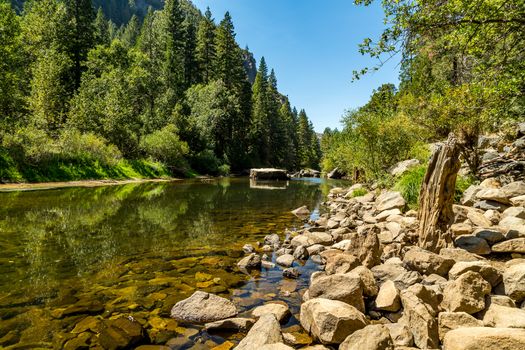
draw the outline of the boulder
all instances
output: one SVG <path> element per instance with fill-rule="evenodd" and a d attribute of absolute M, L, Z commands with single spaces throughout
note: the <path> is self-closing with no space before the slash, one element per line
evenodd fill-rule
<path fill-rule="evenodd" d="M 393 209 L 387 210 L 381 212 L 375 216 L 375 220 L 378 222 L 382 222 L 386 220 L 389 216 L 396 215 L 400 215 L 402 214 L 400 210 L 397 208 Z"/>
<path fill-rule="evenodd" d="M 456 247 L 462 248 L 462 249 L 466 250 L 471 253 L 481 255 L 487 255 L 491 253 L 491 249 L 486 240 L 480 238 L 473 235 L 462 235 L 464 236 L 457 237 L 454 242 Z"/>
<path fill-rule="evenodd" d="M 379 196 L 376 200 L 376 209 L 380 212 L 391 209 L 402 209 L 406 206 L 406 202 L 399 192 L 385 192 Z"/>
<path fill-rule="evenodd" d="M 509 207 L 507 206 L 509 205 L 503 203 L 491 200 L 482 200 L 474 203 L 473 207 L 479 209 L 486 211 L 490 210 L 495 211 L 502 212 Z"/>
<path fill-rule="evenodd" d="M 503 276 L 503 282 L 505 294 L 510 297 L 516 302 L 520 302 L 525 300 L 525 263 L 517 263 L 510 266 L 504 271 Z"/>
<path fill-rule="evenodd" d="M 414 342 L 413 336 L 411 332 L 405 325 L 398 323 L 394 323 L 390 324 L 384 324 L 389 330 L 393 343 L 397 350 L 399 346 L 400 347 L 411 347 Z"/>
<path fill-rule="evenodd" d="M 282 343 L 283 340 L 279 323 L 273 314 L 263 314 L 253 326 L 248 333 L 245 338 L 241 340 L 239 344 L 235 349 L 238 350 L 252 350 L 263 346 L 264 345 L 269 344 Z"/>
<path fill-rule="evenodd" d="M 422 349 L 432 348 L 433 349 L 438 348 L 439 341 L 438 332 L 438 324 L 436 318 L 436 310 L 433 305 L 429 304 L 424 301 L 425 297 L 420 293 L 413 289 L 408 289 L 401 292 L 401 301 L 404 309 L 403 311 L 403 315 L 399 321 L 399 323 L 404 325 L 411 330 L 414 337 L 414 342 L 416 346 Z M 430 293 L 427 289 L 422 292 Z"/>
<path fill-rule="evenodd" d="M 473 235 L 477 236 L 476 237 L 484 239 L 488 244 L 492 245 L 501 241 L 505 239 L 505 236 L 499 230 L 487 228 L 482 228 L 474 231 Z"/>
<path fill-rule="evenodd" d="M 255 251 L 255 247 L 254 249 L 253 245 L 249 244 L 245 244 L 242 249 L 244 253 L 249 254 L 254 253 Z"/>
<path fill-rule="evenodd" d="M 454 280 L 460 276 L 468 271 L 478 272 L 482 277 L 494 287 L 500 283 L 502 279 L 502 275 L 500 271 L 493 267 L 489 262 L 485 261 L 475 261 L 473 262 L 459 262 L 455 264 L 449 272 L 449 279 Z"/>
<path fill-rule="evenodd" d="M 492 251 L 496 253 L 518 253 L 522 254 L 525 253 L 525 238 L 515 238 L 517 239 L 512 239 L 496 244 L 492 247 Z"/>
<path fill-rule="evenodd" d="M 293 264 L 294 260 L 294 256 L 290 254 L 285 254 L 278 257 L 277 256 L 276 263 L 279 265 L 286 267 L 291 267 Z"/>
<path fill-rule="evenodd" d="M 332 171 L 327 174 L 327 178 L 332 179 L 340 179 L 344 176 L 347 175 L 342 170 L 337 167 L 332 170 Z"/>
<path fill-rule="evenodd" d="M 204 328 L 208 331 L 217 330 L 228 330 L 244 332 L 248 331 L 252 327 L 256 320 L 249 318 L 230 318 L 224 320 L 208 323 L 206 323 Z"/>
<path fill-rule="evenodd" d="M 287 268 L 283 270 L 283 276 L 287 278 L 293 279 L 297 279 L 300 275 L 300 273 L 298 269 L 296 268 Z"/>
<path fill-rule="evenodd" d="M 275 234 L 271 234 L 266 236 L 265 235 L 263 243 L 264 245 L 268 245 L 272 247 L 279 247 L 280 243 L 280 239 L 279 235 Z"/>
<path fill-rule="evenodd" d="M 449 331 L 460 328 L 469 327 L 482 327 L 484 326 L 483 322 L 464 312 L 441 312 L 438 317 L 439 333 L 439 337 L 442 341 L 445 336 Z"/>
<path fill-rule="evenodd" d="M 394 176 L 399 176 L 403 174 L 412 168 L 416 167 L 416 166 L 420 165 L 420 161 L 416 159 L 412 159 L 408 160 L 402 161 L 393 166 L 388 170 L 391 175 Z"/>
<path fill-rule="evenodd" d="M 326 250 L 326 247 L 323 245 L 318 244 L 314 244 L 309 246 L 308 245 L 307 249 L 309 256 L 316 255 L 320 253 L 325 250 Z"/>
<path fill-rule="evenodd" d="M 491 221 L 484 216 L 482 211 L 480 210 L 475 209 L 471 208 L 468 208 L 467 215 L 467 217 L 472 224 L 479 227 L 488 227 L 492 226 L 492 225 Z"/>
<path fill-rule="evenodd" d="M 459 328 L 451 331 L 446 334 L 443 343 L 443 350 L 510 350 L 525 349 L 525 330 L 521 329 L 503 328 L 477 327 L 470 327 L 466 328 Z"/>
<path fill-rule="evenodd" d="M 334 274 L 332 275 L 324 276 L 314 279 L 311 284 L 309 290 L 309 296 L 312 298 L 322 298 L 341 301 L 353 306 L 361 312 L 365 312 L 365 307 L 363 297 L 362 283 L 360 278 L 351 275 L 343 274 Z"/>
<path fill-rule="evenodd" d="M 513 206 L 525 206 L 525 195 L 519 195 L 521 196 L 514 197 L 510 199 L 510 201 Z"/>
<path fill-rule="evenodd" d="M 492 302 L 486 311 L 483 317 L 483 321 L 484 325 L 489 327 L 506 328 L 525 328 L 525 310 L 520 309 L 513 307 L 498 305 Z"/>
<path fill-rule="evenodd" d="M 302 206 L 292 211 L 293 212 L 291 213 L 300 218 L 305 218 L 309 216 L 310 216 L 310 212 L 308 208 L 306 206 Z"/>
<path fill-rule="evenodd" d="M 266 314 L 270 314 L 274 315 L 276 319 L 280 322 L 284 320 L 290 313 L 288 306 L 282 304 L 276 303 L 269 303 L 264 305 L 256 307 L 251 313 L 254 318 L 259 318 Z"/>
<path fill-rule="evenodd" d="M 409 271 L 403 267 L 403 266 L 400 260 L 399 263 L 388 263 L 386 262 L 383 264 L 375 266 L 370 269 L 374 275 L 375 278 L 379 286 L 387 280 L 395 280 L 399 276 Z"/>
<path fill-rule="evenodd" d="M 454 260 L 441 256 L 418 247 L 413 247 L 405 253 L 403 261 L 409 268 L 417 271 L 423 274 L 429 275 L 432 274 L 437 274 L 445 277 L 454 264 Z"/>
<path fill-rule="evenodd" d="M 508 216 L 504 218 L 499 222 L 498 226 L 507 230 L 511 230 L 516 231 L 521 235 L 525 235 L 525 219 L 521 219 L 516 217 L 510 216 Z"/>
<path fill-rule="evenodd" d="M 261 265 L 261 258 L 258 254 L 254 253 L 252 253 L 247 256 L 241 259 L 237 264 L 237 266 L 241 269 L 248 269 L 259 268 Z"/>
<path fill-rule="evenodd" d="M 476 198 L 476 194 L 481 190 L 481 186 L 471 185 L 465 191 L 461 199 L 461 204 L 466 206 L 470 206 L 473 205 Z"/>
<path fill-rule="evenodd" d="M 379 290 L 378 286 L 376 282 L 373 274 L 371 270 L 361 265 L 351 270 L 347 275 L 357 277 L 361 279 L 363 290 L 363 294 L 368 297 L 372 297 L 376 296 Z"/>
<path fill-rule="evenodd" d="M 362 264 L 367 267 L 370 268 L 381 263 L 381 259 L 382 249 L 379 240 L 378 235 L 380 232 L 380 228 L 373 226 L 358 233 L 353 233 L 350 237 L 351 242 L 347 250 L 351 254 L 357 257 Z"/>
<path fill-rule="evenodd" d="M 358 266 L 360 266 L 359 260 L 353 255 L 346 253 L 342 253 L 338 250 L 337 254 L 333 254 L 326 257 L 326 265 L 325 270 L 328 274 L 343 273 L 349 272 Z"/>
<path fill-rule="evenodd" d="M 303 234 L 307 237 L 315 244 L 329 245 L 333 244 L 334 241 L 333 236 L 326 232 L 312 232 L 308 231 Z"/>
<path fill-rule="evenodd" d="M 213 294 L 208 293 L 201 291 L 197 291 L 190 297 L 175 304 L 171 310 L 171 317 L 177 320 L 182 321 L 196 323 L 206 323 L 213 322 L 233 317 L 238 314 L 235 306 L 231 301 Z"/>
<path fill-rule="evenodd" d="M 250 178 L 257 180 L 288 180 L 289 178 L 287 174 L 286 170 L 282 169 L 268 168 L 253 168 L 255 169 L 250 169 Z"/>
<path fill-rule="evenodd" d="M 481 311 L 485 308 L 485 296 L 489 294 L 491 290 L 491 286 L 478 272 L 468 271 L 459 276 L 457 279 L 449 283 L 445 288 L 443 295 L 443 300 L 442 305 L 444 309 L 450 312 L 464 312 L 471 314 Z"/>
<path fill-rule="evenodd" d="M 502 218 L 509 217 L 515 217 L 521 219 L 525 219 L 525 208 L 523 207 L 511 207 L 507 209 L 502 213 Z"/>
<path fill-rule="evenodd" d="M 292 238 L 292 239 L 290 243 L 292 247 L 296 248 L 297 247 L 302 246 L 307 247 L 307 250 L 310 246 L 314 245 L 314 241 L 305 235 L 299 235 Z M 315 255 L 312 253 L 310 253 L 310 255 Z"/>
<path fill-rule="evenodd" d="M 345 339 L 343 343 L 340 343 L 339 350 L 394 350 L 394 344 L 388 328 L 383 325 L 369 325 L 362 329 L 356 331 Z"/>
<path fill-rule="evenodd" d="M 293 254 L 293 257 L 298 260 L 307 260 L 309 256 L 308 250 L 307 250 L 305 246 L 298 246 L 295 250 Z"/>
<path fill-rule="evenodd" d="M 400 309 L 401 305 L 399 291 L 395 285 L 393 281 L 389 280 L 383 283 L 375 300 L 376 308 L 380 310 L 388 311 L 392 312 L 396 312 Z"/>
<path fill-rule="evenodd" d="M 510 204 L 509 199 L 510 197 L 501 189 L 489 188 L 485 188 L 476 193 L 476 197 L 479 199 L 484 200 L 488 200 L 497 202 L 505 204 Z"/>
<path fill-rule="evenodd" d="M 99 332 L 98 340 L 101 346 L 106 349 L 118 349 L 131 348 L 136 344 L 142 341 L 144 337 L 144 333 L 140 323 L 126 317 L 121 317 L 114 320 L 109 320 L 104 322 L 106 327 Z M 86 348 L 82 345 L 77 348 Z M 82 336 L 83 332 L 79 335 Z"/>
<path fill-rule="evenodd" d="M 301 305 L 300 316 L 300 322 L 303 328 L 317 339 L 324 344 L 339 344 L 345 340 L 348 336 L 357 330 L 361 329 L 369 324 L 364 314 L 352 306 L 340 301 L 318 298 L 307 301 Z"/>
<path fill-rule="evenodd" d="M 508 198 L 512 198 L 520 196 L 525 195 L 525 182 L 523 181 L 516 181 L 504 186 L 500 189 L 506 194 L 504 195 Z"/>
<path fill-rule="evenodd" d="M 471 253 L 468 252 L 463 249 L 459 248 L 443 248 L 438 255 L 455 260 L 456 262 L 465 261 L 475 261 L 484 260 L 484 258 L 478 255 Z"/>
<path fill-rule="evenodd" d="M 275 343 L 273 344 L 268 344 L 258 348 L 258 350 L 293 350 L 295 349 L 283 343 Z"/>
<path fill-rule="evenodd" d="M 452 234 L 452 237 L 455 238 L 462 235 L 467 235 L 473 233 L 473 226 L 467 223 L 462 222 L 460 223 L 456 223 L 450 226 L 450 230 Z"/>

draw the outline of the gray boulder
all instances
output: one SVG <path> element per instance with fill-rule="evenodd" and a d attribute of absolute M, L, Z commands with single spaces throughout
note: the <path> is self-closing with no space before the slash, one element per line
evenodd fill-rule
<path fill-rule="evenodd" d="M 233 317 L 238 314 L 235 306 L 231 301 L 213 294 L 200 291 L 196 291 L 192 296 L 177 303 L 173 307 L 171 311 L 171 317 L 177 320 L 182 321 L 196 323 L 206 323 L 213 322 Z"/>

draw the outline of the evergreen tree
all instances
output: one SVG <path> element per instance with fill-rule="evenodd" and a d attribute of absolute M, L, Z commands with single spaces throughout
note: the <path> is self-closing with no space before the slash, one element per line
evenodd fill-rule
<path fill-rule="evenodd" d="M 198 64 L 196 58 L 196 49 L 197 41 L 194 23 L 187 19 L 183 23 L 184 45 L 184 78 L 185 88 L 188 88 L 199 81 L 198 73 L 199 75 L 199 69 Z"/>
<path fill-rule="evenodd" d="M 123 43 L 129 47 L 131 47 L 135 46 L 137 40 L 140 33 L 140 25 L 138 17 L 135 15 L 133 15 L 130 20 L 124 28 L 121 39 Z"/>
<path fill-rule="evenodd" d="M 251 144 L 252 148 L 250 154 L 256 165 L 265 165 L 269 163 L 269 131 L 270 125 L 268 115 L 268 68 L 264 57 L 262 57 L 259 66 L 253 87 L 253 109 L 251 135 Z"/>
<path fill-rule="evenodd" d="M 163 12 L 165 40 L 165 60 L 163 70 L 163 76 L 165 91 L 165 104 L 164 108 L 170 111 L 183 94 L 184 72 L 184 40 L 183 13 L 180 6 L 179 0 L 167 0 Z"/>
<path fill-rule="evenodd" d="M 243 66 L 242 53 L 235 40 L 235 35 L 234 28 L 230 14 L 227 11 L 224 17 L 217 29 L 216 38 L 216 77 L 224 82 L 227 87 L 239 89 L 242 85 L 243 81 L 247 79 Z"/>
<path fill-rule="evenodd" d="M 105 16 L 103 11 L 101 7 L 99 7 L 94 23 L 94 43 L 98 45 L 109 45 L 110 41 L 111 41 L 109 27 L 109 23 Z"/>
<path fill-rule="evenodd" d="M 64 0 L 68 25 L 68 38 L 66 42 L 66 51 L 73 63 L 73 70 L 72 75 L 74 88 L 76 89 L 80 86 L 81 76 L 84 69 L 83 64 L 87 57 L 87 53 L 94 46 L 94 29 L 93 25 L 95 18 L 95 14 L 92 5 L 91 0 Z"/>
<path fill-rule="evenodd" d="M 267 108 L 268 122 L 269 126 L 268 135 L 270 154 L 269 164 L 278 167 L 286 166 L 285 161 L 287 149 L 286 150 L 287 140 L 285 126 L 284 122 L 279 112 L 281 105 L 280 101 L 281 97 L 278 91 L 277 80 L 274 70 L 272 69 L 268 79 Z"/>
<path fill-rule="evenodd" d="M 201 19 L 199 23 L 197 35 L 196 58 L 199 69 L 201 73 L 201 79 L 204 83 L 208 83 L 214 75 L 214 67 L 216 63 L 215 32 L 216 30 L 214 20 L 212 17 L 212 13 L 208 7 L 205 13 L 205 17 Z"/>

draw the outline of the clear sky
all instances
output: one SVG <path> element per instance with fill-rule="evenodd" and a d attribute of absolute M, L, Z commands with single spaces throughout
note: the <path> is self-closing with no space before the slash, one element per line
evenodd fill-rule
<path fill-rule="evenodd" d="M 203 11 L 209 6 L 218 24 L 227 10 L 232 15 L 236 30 L 238 43 L 243 47 L 247 45 L 254 54 L 258 62 L 263 55 L 270 67 L 275 69 L 280 91 L 289 97 L 292 104 L 299 109 L 304 108 L 314 124 L 316 131 L 321 132 L 327 127 L 340 127 L 340 121 L 345 110 L 361 106 L 367 102 L 372 90 L 384 83 L 398 83 L 398 61 L 392 60 L 379 71 L 352 83 L 352 71 L 375 64 L 374 60 L 358 53 L 358 45 L 366 37 L 377 38 L 383 28 L 383 13 L 378 0 L 368 7 L 354 5 L 352 0 L 193 0 L 194 4 Z"/>

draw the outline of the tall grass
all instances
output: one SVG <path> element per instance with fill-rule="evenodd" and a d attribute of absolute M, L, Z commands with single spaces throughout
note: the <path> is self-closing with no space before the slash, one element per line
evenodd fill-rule
<path fill-rule="evenodd" d="M 420 165 L 422 166 L 415 167 L 409 170 L 398 179 L 394 186 L 394 190 L 399 191 L 402 195 L 411 209 L 417 209 L 418 207 L 420 189 L 427 169 L 427 165 Z M 468 177 L 458 176 L 456 181 L 455 196 L 455 201 L 459 202 L 463 193 L 468 187 L 474 183 L 474 178 Z"/>

